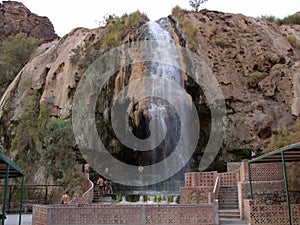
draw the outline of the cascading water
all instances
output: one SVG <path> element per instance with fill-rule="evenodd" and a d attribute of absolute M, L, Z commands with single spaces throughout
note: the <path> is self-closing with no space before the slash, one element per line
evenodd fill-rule
<path fill-rule="evenodd" d="M 189 111 L 187 102 L 184 102 L 180 95 L 176 96 L 168 96 L 172 93 L 171 89 L 175 87 L 170 82 L 174 82 L 182 88 L 183 88 L 183 80 L 179 66 L 179 57 L 175 42 L 169 33 L 170 25 L 168 19 L 162 19 L 159 23 L 151 21 L 147 23 L 149 35 L 147 39 L 155 42 L 155 48 L 151 48 L 151 61 L 148 66 L 149 76 L 162 78 L 171 81 L 161 83 L 156 81 L 153 85 L 152 96 L 157 96 L 157 90 L 162 89 L 163 96 L 161 98 L 153 97 L 148 103 L 148 110 L 150 120 L 156 117 L 160 118 L 155 122 L 158 123 L 165 124 L 162 129 L 166 129 L 166 136 L 163 142 L 158 146 L 153 146 L 152 153 L 152 164 L 156 163 L 163 160 L 170 155 L 175 148 L 179 139 L 179 135 L 186 134 L 186 137 L 183 137 L 185 142 L 189 143 L 189 132 L 185 132 L 181 126 L 181 123 L 185 123 L 188 116 Z M 173 106 L 163 99 L 175 98 L 175 101 L 179 103 L 181 110 L 181 119 L 178 115 Z M 158 174 L 168 170 L 168 165 L 164 165 L 161 171 L 152 171 Z M 172 63 L 163 63 L 166 58 L 171 59 Z M 154 132 L 158 128 L 159 124 L 154 124 Z M 170 187 L 163 186 L 163 189 L 170 189 Z M 181 154 L 176 157 L 180 160 Z M 174 189 L 179 188 L 179 183 Z M 181 149 L 183 155 L 185 149 Z M 174 186 L 174 184 L 168 186 Z"/>

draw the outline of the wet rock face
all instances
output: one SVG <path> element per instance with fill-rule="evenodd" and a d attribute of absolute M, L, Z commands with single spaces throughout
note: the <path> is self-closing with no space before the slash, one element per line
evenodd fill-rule
<path fill-rule="evenodd" d="M 54 28 L 50 20 L 46 17 L 39 16 L 33 13 L 20 2 L 12 1 L 4 1 L 0 6 L 0 41 L 6 37 L 10 35 L 14 35 L 21 32 L 25 33 L 32 37 L 39 39 L 45 42 L 51 41 L 58 37 L 55 33 Z"/>

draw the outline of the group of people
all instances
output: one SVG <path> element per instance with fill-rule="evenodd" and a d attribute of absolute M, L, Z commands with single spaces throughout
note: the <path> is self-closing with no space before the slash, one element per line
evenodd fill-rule
<path fill-rule="evenodd" d="M 97 181 L 98 191 L 98 196 L 105 196 L 107 194 L 113 194 L 113 190 L 112 186 L 111 181 L 100 176 Z"/>
<path fill-rule="evenodd" d="M 113 194 L 113 190 L 111 181 L 108 179 L 102 178 L 104 177 L 100 176 L 96 183 L 98 187 L 98 196 L 104 196 L 107 194 Z M 70 200 L 69 195 L 69 191 L 67 191 L 62 195 L 61 200 L 61 204 L 68 204 L 69 200 Z M 83 171 L 89 179 L 90 165 L 88 164 L 84 164 L 83 167 Z M 104 175 L 108 178 L 109 174 L 109 171 L 107 167 L 106 166 L 104 173 Z"/>

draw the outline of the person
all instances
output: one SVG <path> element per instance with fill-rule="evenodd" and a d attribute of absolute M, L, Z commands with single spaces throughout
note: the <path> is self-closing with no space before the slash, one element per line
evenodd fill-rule
<path fill-rule="evenodd" d="M 141 174 L 143 172 L 144 168 L 141 164 L 138 168 L 138 170 Z"/>
<path fill-rule="evenodd" d="M 97 179 L 98 191 L 98 195 L 99 197 L 101 193 L 102 196 L 105 196 L 105 185 L 104 181 L 102 177 L 99 177 L 98 181 Z"/>
<path fill-rule="evenodd" d="M 89 179 L 90 166 L 87 162 L 84 166 L 84 172 Z"/>
<path fill-rule="evenodd" d="M 256 152 L 257 151 L 253 150 L 251 152 L 251 157 L 252 159 L 256 158 Z"/>
<path fill-rule="evenodd" d="M 113 191 L 111 181 L 107 180 L 105 182 L 105 186 L 106 194 L 113 194 Z"/>
<path fill-rule="evenodd" d="M 104 174 L 104 175 L 108 180 L 109 176 L 109 171 L 108 167 L 105 167 Z"/>
<path fill-rule="evenodd" d="M 68 204 L 69 200 L 69 191 L 66 191 L 64 195 L 62 196 L 61 200 L 61 204 Z"/>

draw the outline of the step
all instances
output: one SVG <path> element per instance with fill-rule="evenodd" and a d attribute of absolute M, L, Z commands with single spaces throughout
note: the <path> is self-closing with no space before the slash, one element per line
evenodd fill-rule
<path fill-rule="evenodd" d="M 239 221 L 240 217 L 240 211 L 237 209 L 220 209 L 219 212 L 219 218 L 222 219 L 238 219 Z"/>
<path fill-rule="evenodd" d="M 231 196 L 233 197 L 227 196 L 219 196 L 219 199 L 224 200 L 229 200 L 233 199 L 234 200 L 238 200 L 238 196 Z"/>
<path fill-rule="evenodd" d="M 99 197 L 96 199 L 94 198 L 93 202 L 95 203 L 108 204 L 112 204 L 113 202 L 113 201 L 112 197 L 108 196 L 110 197 L 101 197 L 103 196 Z"/>
<path fill-rule="evenodd" d="M 219 219 L 219 225 L 247 225 L 246 221 L 238 219 Z"/>
<path fill-rule="evenodd" d="M 225 208 L 232 209 L 238 209 L 238 207 L 239 209 L 238 204 L 222 204 L 218 206 L 220 207 L 218 208 L 220 208 L 227 209 Z"/>

